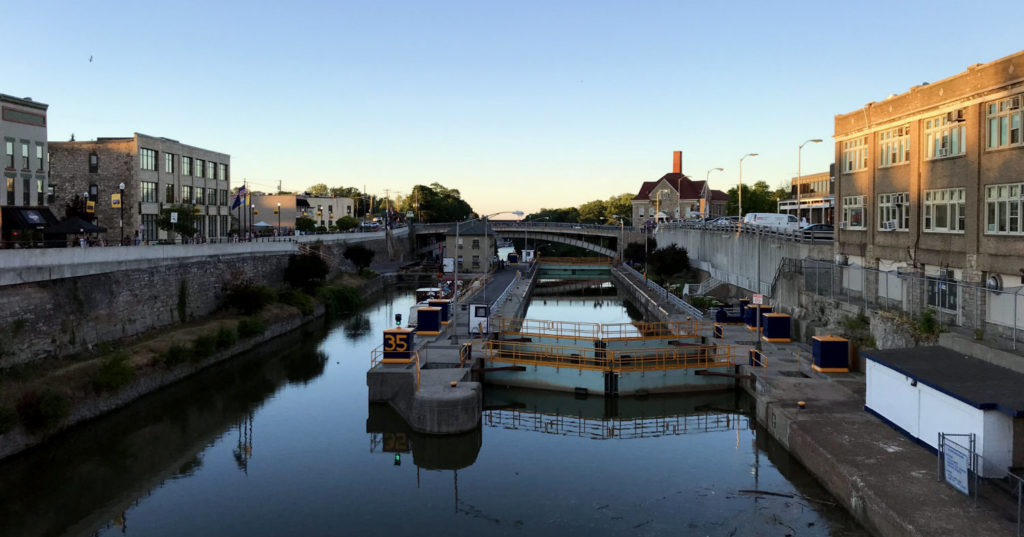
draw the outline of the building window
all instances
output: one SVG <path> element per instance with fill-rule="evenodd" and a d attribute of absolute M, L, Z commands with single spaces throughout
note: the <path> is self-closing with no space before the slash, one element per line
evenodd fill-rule
<path fill-rule="evenodd" d="M 208 237 L 214 237 L 218 236 L 217 220 L 218 216 L 209 216 L 209 230 Z"/>
<path fill-rule="evenodd" d="M 157 170 L 157 152 L 154 150 L 143 148 L 140 151 L 141 170 Z"/>
<path fill-rule="evenodd" d="M 217 193 L 216 189 L 210 188 L 208 190 L 208 196 L 207 205 L 217 205 Z"/>
<path fill-rule="evenodd" d="M 141 202 L 146 203 L 155 203 L 158 201 L 157 196 L 157 183 L 151 182 L 141 182 Z"/>
<path fill-rule="evenodd" d="M 175 198 L 175 184 L 167 184 L 165 190 L 165 203 L 173 203 Z"/>
<path fill-rule="evenodd" d="M 885 167 L 908 163 L 910 159 L 910 129 L 908 125 L 886 130 L 878 133 L 879 152 L 878 159 L 879 160 L 878 167 Z"/>
<path fill-rule="evenodd" d="M 227 180 L 227 165 L 222 163 L 218 165 L 218 169 L 217 180 Z"/>
<path fill-rule="evenodd" d="M 37 144 L 36 147 L 37 171 L 42 173 L 45 169 L 45 165 L 43 148 L 43 144 Z"/>
<path fill-rule="evenodd" d="M 1024 182 L 1015 184 L 995 185 L 986 187 L 986 221 L 985 234 L 1024 234 L 1021 221 L 1021 203 L 1024 196 Z"/>
<path fill-rule="evenodd" d="M 44 180 L 36 178 L 36 185 L 37 205 L 42 206 L 46 204 L 44 198 L 45 194 L 44 185 Z"/>
<path fill-rule="evenodd" d="M 30 170 L 29 145 L 28 141 L 23 141 L 21 145 L 22 153 L 22 170 L 26 171 Z"/>
<path fill-rule="evenodd" d="M 924 212 L 924 230 L 928 232 L 947 232 L 962 233 L 965 228 L 965 188 L 954 188 L 950 189 L 932 190 L 925 191 Z"/>
<path fill-rule="evenodd" d="M 473 239 L 471 248 L 475 250 L 481 249 L 480 248 L 480 239 Z"/>
<path fill-rule="evenodd" d="M 878 229 L 883 230 L 896 230 L 905 231 L 909 230 L 909 223 L 910 221 L 909 192 L 899 193 L 881 194 L 878 198 Z"/>
<path fill-rule="evenodd" d="M 220 205 L 225 206 L 229 205 L 228 204 L 228 190 L 224 189 L 220 189 Z"/>
<path fill-rule="evenodd" d="M 866 196 L 847 196 L 842 198 L 842 209 L 843 213 L 842 226 L 848 229 L 865 229 L 865 219 L 864 208 Z"/>
<path fill-rule="evenodd" d="M 181 185 L 181 203 L 186 204 L 192 204 L 192 187 L 189 185 Z"/>
<path fill-rule="evenodd" d="M 182 175 L 187 175 L 185 176 L 191 175 L 192 159 L 191 157 L 181 156 L 181 171 Z"/>
<path fill-rule="evenodd" d="M 221 232 L 223 236 L 227 236 L 230 230 L 229 225 L 228 216 L 220 216 L 220 226 Z"/>
<path fill-rule="evenodd" d="M 842 143 L 843 150 L 842 154 L 843 162 L 843 173 L 849 173 L 867 169 L 868 165 L 867 136 L 855 139 L 846 141 Z"/>
<path fill-rule="evenodd" d="M 47 187 L 47 204 L 52 206 L 55 202 L 55 193 L 56 185 L 51 183 Z"/>
<path fill-rule="evenodd" d="M 23 197 L 23 205 L 28 207 L 31 203 L 30 190 L 30 181 L 28 178 L 22 177 Z"/>
<path fill-rule="evenodd" d="M 6 204 L 10 206 L 15 205 L 15 179 L 12 177 L 6 177 L 6 189 L 7 193 L 6 200 Z"/>
<path fill-rule="evenodd" d="M 935 159 L 965 154 L 966 140 L 966 126 L 963 122 L 962 109 L 925 120 L 925 159 Z"/>
<path fill-rule="evenodd" d="M 472 267 L 475 268 L 479 268 L 480 266 L 480 256 L 476 255 L 472 256 Z"/>
<path fill-rule="evenodd" d="M 204 168 L 205 164 L 204 160 L 200 159 L 195 159 L 195 176 L 201 178 L 204 176 Z"/>
<path fill-rule="evenodd" d="M 174 173 L 174 163 L 175 155 L 170 153 L 165 153 L 165 172 L 170 173 Z"/>
<path fill-rule="evenodd" d="M 205 203 L 205 189 L 202 187 L 195 187 L 194 191 L 195 195 L 195 204 L 199 205 Z"/>
<path fill-rule="evenodd" d="M 207 161 L 207 177 L 212 179 L 216 179 L 216 163 L 212 161 Z"/>
<path fill-rule="evenodd" d="M 958 286 L 956 281 L 952 277 L 948 270 L 940 270 L 940 277 L 927 277 L 927 295 L 926 300 L 928 305 L 945 310 L 956 311 L 958 302 Z"/>
<path fill-rule="evenodd" d="M 988 134 L 987 148 L 992 149 L 1020 145 L 1022 141 L 1021 130 L 1021 96 L 1017 95 L 1006 99 L 987 104 Z"/>
<path fill-rule="evenodd" d="M 98 156 L 95 152 L 91 152 L 89 156 L 89 173 L 98 173 Z"/>
<path fill-rule="evenodd" d="M 14 169 L 14 162 L 15 164 L 14 155 L 14 142 L 9 140 L 5 143 L 6 147 L 6 153 L 5 167 L 8 169 Z"/>
<path fill-rule="evenodd" d="M 158 215 L 152 214 L 141 214 L 142 222 L 142 240 L 147 241 L 157 241 L 157 221 Z"/>

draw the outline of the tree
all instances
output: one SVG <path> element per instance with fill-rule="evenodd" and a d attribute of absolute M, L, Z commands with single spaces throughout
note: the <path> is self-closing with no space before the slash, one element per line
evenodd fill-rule
<path fill-rule="evenodd" d="M 304 290 L 308 292 L 312 291 L 323 282 L 329 271 L 328 265 L 319 255 L 313 254 L 290 255 L 289 260 L 284 272 L 284 278 L 292 287 Z"/>
<path fill-rule="evenodd" d="M 539 212 L 527 215 L 525 219 L 532 221 L 542 220 L 546 219 L 551 222 L 575 223 L 580 221 L 580 210 L 574 207 L 569 208 L 553 209 L 542 208 Z"/>
<path fill-rule="evenodd" d="M 449 189 L 435 182 L 429 186 L 423 185 L 416 185 L 410 194 L 401 196 L 396 202 L 396 209 L 403 213 L 411 211 L 418 215 L 419 220 L 429 223 L 436 222 L 450 222 L 463 219 L 473 213 L 471 206 L 465 201 L 461 199 L 460 192 L 456 189 Z"/>
<path fill-rule="evenodd" d="M 358 188 L 352 187 L 331 187 L 329 190 L 329 194 L 336 197 L 346 197 L 354 199 L 357 199 L 362 196 L 361 192 Z"/>
<path fill-rule="evenodd" d="M 375 255 L 374 251 L 356 243 L 355 245 L 347 247 L 343 255 L 346 259 L 350 260 L 359 270 L 369 267 Z"/>
<path fill-rule="evenodd" d="M 644 263 L 646 259 L 646 253 L 655 251 L 657 247 L 656 239 L 647 236 L 647 244 L 646 251 L 643 242 L 632 242 L 626 245 L 623 252 L 624 259 L 635 263 Z"/>
<path fill-rule="evenodd" d="M 184 236 L 193 236 L 196 232 L 196 217 L 194 214 L 194 207 L 190 205 L 174 205 L 162 210 L 157 221 L 157 227 L 162 230 L 175 233 Z M 177 213 L 177 223 L 171 223 L 171 213 Z M 173 235 L 170 239 L 174 240 Z"/>
<path fill-rule="evenodd" d="M 627 220 L 631 218 L 632 212 L 632 199 L 634 195 L 629 193 L 624 193 L 610 197 L 605 203 L 605 212 L 606 222 L 610 224 L 613 223 L 617 224 L 615 216 L 623 217 Z"/>
<path fill-rule="evenodd" d="M 760 212 L 765 213 L 777 213 L 778 209 L 776 193 L 771 190 L 768 184 L 764 181 L 757 181 L 752 187 L 745 184 L 742 187 L 743 214 Z M 726 208 L 727 214 L 734 215 L 737 213 L 738 205 L 737 192 L 736 188 L 731 188 L 728 192 L 729 199 Z"/>
<path fill-rule="evenodd" d="M 323 183 L 311 185 L 307 190 L 309 195 L 315 197 L 330 197 L 331 193 L 327 185 Z"/>
<path fill-rule="evenodd" d="M 303 232 L 313 232 L 316 228 L 316 223 L 313 219 L 306 217 L 300 217 L 296 219 L 295 226 L 296 230 Z"/>
<path fill-rule="evenodd" d="M 336 221 L 335 224 L 339 231 L 346 231 L 354 228 L 359 225 L 359 221 L 355 218 L 351 216 L 343 216 Z"/>
<path fill-rule="evenodd" d="M 666 279 L 686 271 L 690 269 L 690 265 L 687 251 L 683 248 L 673 244 L 668 246 L 657 249 L 649 254 L 648 259 L 648 269 Z"/>
<path fill-rule="evenodd" d="M 603 222 L 603 218 L 606 212 L 606 204 L 601 200 L 594 200 L 581 205 L 578 210 L 579 222 L 591 224 L 599 224 Z"/>

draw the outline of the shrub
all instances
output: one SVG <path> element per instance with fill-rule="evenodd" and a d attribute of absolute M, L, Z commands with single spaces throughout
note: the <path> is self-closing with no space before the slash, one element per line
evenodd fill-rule
<path fill-rule="evenodd" d="M 172 367 L 185 361 L 190 356 L 190 350 L 185 346 L 178 344 L 173 344 L 168 349 L 163 358 L 164 364 L 169 367 Z"/>
<path fill-rule="evenodd" d="M 292 287 L 308 291 L 312 291 L 323 282 L 329 271 L 327 263 L 319 255 L 311 254 L 291 255 L 284 273 L 284 278 Z"/>
<path fill-rule="evenodd" d="M 216 351 L 217 343 L 217 335 L 213 333 L 198 336 L 193 342 L 191 350 L 191 357 L 193 361 L 200 361 L 211 356 Z"/>
<path fill-rule="evenodd" d="M 375 278 L 378 274 L 373 270 L 368 268 L 364 268 L 359 271 L 359 275 L 364 278 L 370 279 Z"/>
<path fill-rule="evenodd" d="M 265 326 L 261 318 L 255 317 L 242 318 L 238 323 L 237 330 L 239 337 L 250 337 L 262 334 L 265 332 Z"/>
<path fill-rule="evenodd" d="M 355 265 L 357 269 L 361 269 L 369 267 L 375 255 L 374 251 L 359 244 L 357 244 L 347 247 L 343 255 Z"/>
<path fill-rule="evenodd" d="M 935 310 L 929 308 L 922 312 L 918 321 L 918 330 L 923 336 L 930 337 L 938 336 L 941 331 L 941 327 L 936 317 Z"/>
<path fill-rule="evenodd" d="M 4 406 L 0 406 L 0 435 L 7 433 L 13 428 L 17 421 L 17 415 L 11 410 Z"/>
<path fill-rule="evenodd" d="M 276 294 L 274 290 L 266 286 L 244 283 L 231 286 L 228 290 L 226 298 L 227 305 L 235 308 L 244 314 L 250 315 L 259 311 L 276 300 Z"/>
<path fill-rule="evenodd" d="M 91 380 L 91 385 L 94 390 L 98 392 L 116 391 L 131 381 L 134 377 L 135 373 L 131 365 L 128 363 L 129 357 L 127 353 L 122 351 L 115 353 L 104 360 L 96 372 Z"/>
<path fill-rule="evenodd" d="M 722 305 L 716 298 L 705 296 L 694 296 L 690 298 L 690 303 L 694 306 L 700 309 L 706 309 Z"/>
<path fill-rule="evenodd" d="M 318 296 L 325 306 L 328 316 L 336 317 L 353 311 L 361 306 L 362 300 L 358 292 L 353 287 L 336 287 L 327 286 L 319 288 Z"/>
<path fill-rule="evenodd" d="M 237 334 L 236 330 L 225 326 L 222 326 L 216 334 L 216 348 L 222 350 L 232 346 L 237 340 Z"/>
<path fill-rule="evenodd" d="M 312 315 L 314 311 L 314 304 L 312 298 L 304 293 L 293 290 L 288 290 L 279 294 L 279 302 L 296 307 L 304 315 Z"/>
<path fill-rule="evenodd" d="M 30 390 L 21 395 L 16 405 L 17 413 L 22 424 L 29 432 L 36 432 L 50 430 L 67 417 L 70 412 L 70 401 L 66 395 L 52 389 L 43 389 L 39 391 Z"/>

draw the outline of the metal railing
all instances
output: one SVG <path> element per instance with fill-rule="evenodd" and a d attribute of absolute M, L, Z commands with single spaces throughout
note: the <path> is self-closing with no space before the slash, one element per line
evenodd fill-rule
<path fill-rule="evenodd" d="M 514 335 L 518 337 L 547 337 L 571 339 L 585 339 L 598 340 L 601 335 L 601 325 L 597 323 L 565 321 L 556 321 L 529 319 L 500 318 L 495 320 L 493 325 L 501 335 Z"/>
<path fill-rule="evenodd" d="M 371 369 L 381 364 L 398 365 L 402 365 L 415 364 L 416 390 L 420 390 L 421 365 L 420 351 L 411 351 L 408 358 L 385 358 L 384 353 L 383 344 L 374 349 L 371 353 Z M 423 359 L 426 360 L 426 347 L 423 350 Z"/>
<path fill-rule="evenodd" d="M 503 291 L 490 305 L 490 310 L 492 313 L 501 308 L 504 303 L 510 295 L 515 286 L 521 281 L 521 273 L 517 271 L 513 278 Z"/>
<path fill-rule="evenodd" d="M 758 234 L 796 242 L 813 243 L 821 243 L 834 242 L 834 231 L 804 231 L 797 229 L 784 229 L 732 222 L 726 223 L 681 222 L 679 223 L 663 223 L 658 227 L 659 231 L 670 229 L 688 229 L 713 232 Z"/>
<path fill-rule="evenodd" d="M 497 340 L 490 340 L 485 343 L 483 350 L 485 358 L 493 362 L 507 363 L 513 365 L 534 365 L 597 371 L 609 371 L 609 362 L 602 349 L 592 347 L 556 345 L 528 342 Z"/>
<path fill-rule="evenodd" d="M 566 265 L 611 265 L 614 260 L 608 257 L 539 257 L 537 262 L 541 265 L 549 264 Z"/>
<path fill-rule="evenodd" d="M 725 283 L 713 277 L 709 277 L 709 278 L 699 283 L 693 284 L 685 284 L 683 291 L 683 295 L 696 296 L 700 296 L 705 295 L 712 290 L 713 290 Z"/>
<path fill-rule="evenodd" d="M 622 339 L 665 338 L 699 336 L 703 331 L 710 330 L 712 324 L 694 320 L 688 321 L 642 322 L 607 324 L 602 324 L 600 328 L 600 339 L 604 341 Z"/>
<path fill-rule="evenodd" d="M 754 426 L 750 417 L 741 414 L 706 412 L 701 414 L 634 418 L 585 418 L 580 416 L 538 413 L 516 409 L 485 410 L 481 419 L 484 426 L 563 436 L 574 436 L 596 440 L 645 438 L 728 431 L 735 429 L 748 429 Z"/>
<path fill-rule="evenodd" d="M 594 347 L 555 345 L 516 341 L 490 340 L 484 345 L 484 357 L 493 362 L 507 363 L 513 365 L 532 365 L 609 372 L 642 372 L 687 369 L 703 369 L 715 367 L 729 367 L 736 365 L 736 358 L 741 355 L 739 347 L 724 345 L 681 345 L 677 347 L 613 350 Z"/>
<path fill-rule="evenodd" d="M 647 287 L 654 292 L 658 297 L 663 298 L 676 308 L 689 315 L 699 318 L 703 318 L 704 314 L 702 311 L 659 285 L 647 277 L 646 282 Z M 643 275 L 628 265 L 624 264 L 620 266 L 635 279 L 641 280 L 645 279 Z"/>

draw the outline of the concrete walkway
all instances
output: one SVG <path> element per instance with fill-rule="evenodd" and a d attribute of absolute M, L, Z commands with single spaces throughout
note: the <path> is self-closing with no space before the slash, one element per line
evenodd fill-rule
<path fill-rule="evenodd" d="M 975 501 L 937 480 L 937 460 L 934 454 L 864 410 L 865 377 L 862 373 L 821 374 L 811 370 L 810 347 L 801 343 L 775 344 L 762 342 L 768 368 L 741 366 L 741 373 L 756 375 L 756 381 L 743 384 L 757 398 L 757 421 L 779 441 L 872 533 L 886 537 L 950 535 L 963 536 L 1014 536 L 1017 522 L 1008 520 L 983 500 Z M 741 325 L 728 325 L 724 330 L 724 343 L 749 347 L 756 341 L 754 333 Z M 806 409 L 798 409 L 797 401 L 806 401 Z"/>

